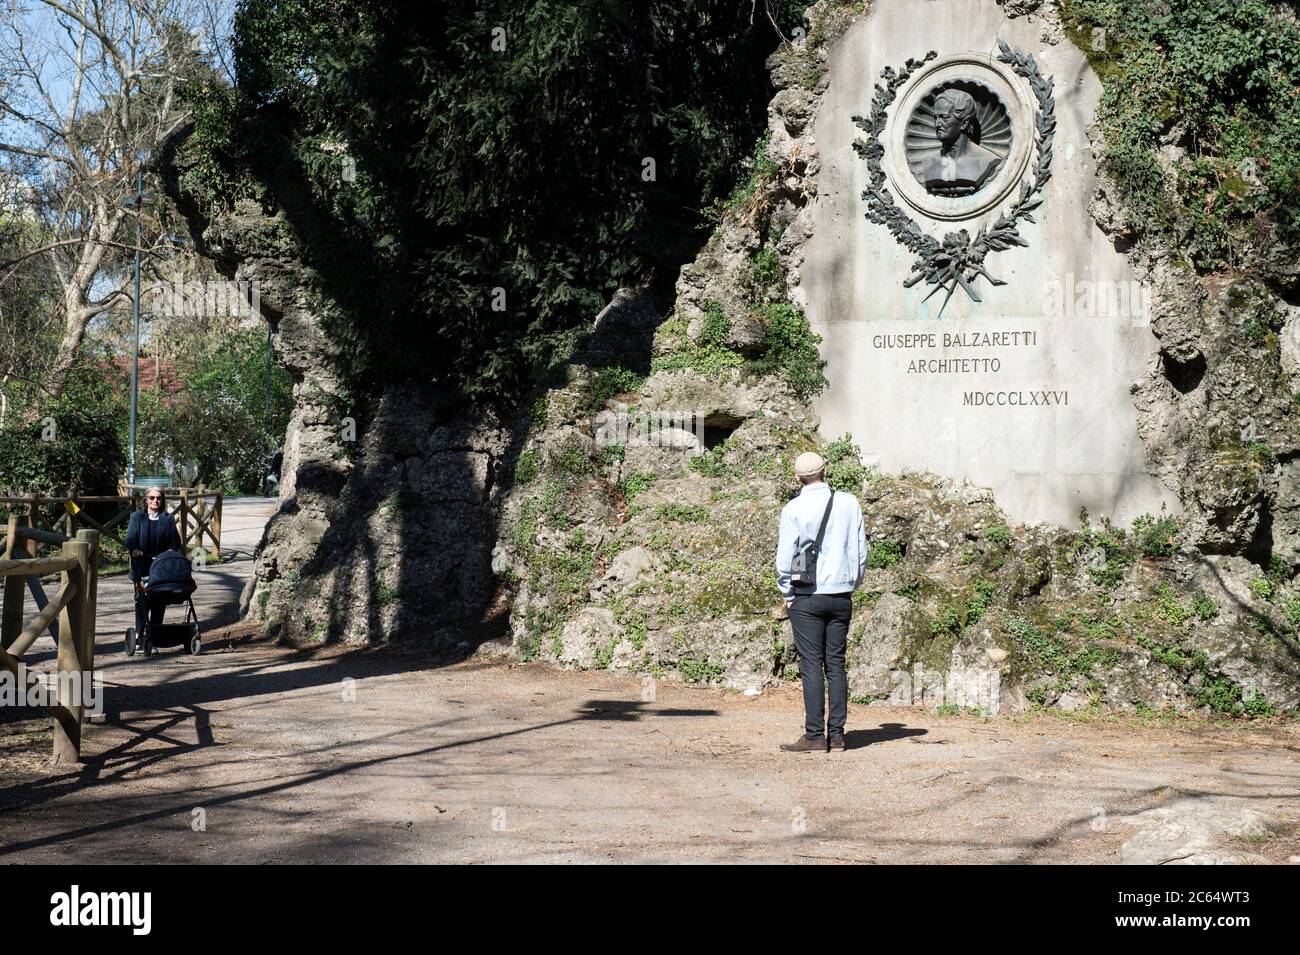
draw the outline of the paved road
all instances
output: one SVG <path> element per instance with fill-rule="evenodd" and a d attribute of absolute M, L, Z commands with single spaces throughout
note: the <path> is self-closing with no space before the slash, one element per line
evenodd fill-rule
<path fill-rule="evenodd" d="M 265 498 L 226 498 L 223 505 L 222 563 L 194 569 L 198 588 L 193 598 L 203 632 L 236 622 L 240 594 L 252 571 L 252 553 L 260 538 L 266 521 L 275 510 L 276 500 Z M 124 630 L 134 622 L 134 588 L 124 572 L 100 578 L 97 620 L 96 665 L 108 681 L 132 686 L 138 667 L 152 664 L 140 658 L 128 661 L 123 650 Z M 23 658 L 31 668 L 50 666 L 55 654 L 54 641 L 46 635 Z M 179 622 L 184 617 L 184 607 L 174 606 L 167 609 L 165 620 Z M 162 651 L 165 656 L 181 652 L 181 647 Z"/>

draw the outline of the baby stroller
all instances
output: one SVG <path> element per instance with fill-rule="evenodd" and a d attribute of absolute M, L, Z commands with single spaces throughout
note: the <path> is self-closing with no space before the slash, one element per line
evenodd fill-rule
<path fill-rule="evenodd" d="M 198 588 L 192 576 L 190 561 L 178 551 L 168 550 L 154 557 L 142 590 L 136 593 L 137 604 L 144 603 L 144 613 L 136 616 L 146 621 L 143 633 L 137 634 L 135 626 L 127 628 L 125 638 L 125 649 L 128 656 L 133 656 L 138 648 L 148 658 L 159 648 L 185 645 L 190 654 L 198 654 L 202 651 L 197 617 L 191 595 Z M 165 606 L 187 604 L 187 612 L 183 622 L 170 624 L 149 622 L 156 616 L 160 622 L 165 614 Z"/>

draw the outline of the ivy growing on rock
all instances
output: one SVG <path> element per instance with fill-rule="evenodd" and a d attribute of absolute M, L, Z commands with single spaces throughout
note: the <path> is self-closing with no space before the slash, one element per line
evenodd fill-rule
<path fill-rule="evenodd" d="M 1156 235 L 1198 269 L 1207 271 L 1240 265 L 1248 243 L 1267 244 L 1273 236 L 1293 245 L 1300 237 L 1300 23 L 1284 7 L 1261 0 L 1063 0 L 1062 11 L 1067 33 L 1086 55 L 1105 86 L 1098 117 L 1105 145 L 1100 159 L 1118 184 L 1127 213 L 1126 227 L 1135 235 Z"/>

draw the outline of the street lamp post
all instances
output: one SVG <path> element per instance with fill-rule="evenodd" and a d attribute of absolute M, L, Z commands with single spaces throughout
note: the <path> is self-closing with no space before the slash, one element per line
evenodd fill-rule
<path fill-rule="evenodd" d="M 152 205 L 155 199 L 153 193 L 143 191 L 143 169 L 137 171 L 137 188 L 134 196 L 124 201 L 123 206 L 134 209 L 136 220 L 133 289 L 133 325 L 130 405 L 129 410 L 129 438 L 127 484 L 132 486 L 136 479 L 137 413 L 139 361 L 140 325 L 141 213 L 143 208 Z"/>

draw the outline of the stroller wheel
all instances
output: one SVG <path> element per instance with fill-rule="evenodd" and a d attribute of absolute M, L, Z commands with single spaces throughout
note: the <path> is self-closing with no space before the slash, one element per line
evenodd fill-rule
<path fill-rule="evenodd" d="M 128 657 L 134 656 L 137 647 L 136 640 L 136 632 L 134 627 L 128 627 L 125 632 L 125 652 Z"/>
<path fill-rule="evenodd" d="M 202 644 L 200 636 L 196 630 L 191 636 L 187 645 L 189 654 L 196 655 L 201 653 Z"/>
<path fill-rule="evenodd" d="M 141 643 L 140 647 L 143 654 L 147 659 L 155 653 L 155 648 L 146 636 Z"/>

